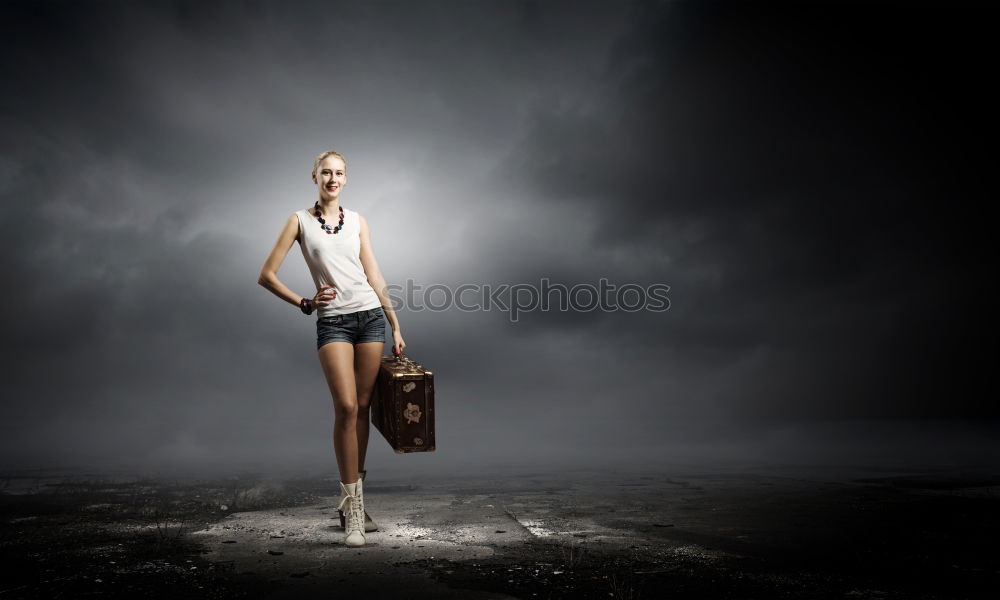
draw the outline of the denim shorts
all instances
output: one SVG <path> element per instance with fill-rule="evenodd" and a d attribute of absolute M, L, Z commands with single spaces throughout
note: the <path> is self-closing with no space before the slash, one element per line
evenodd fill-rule
<path fill-rule="evenodd" d="M 385 322 L 384 311 L 382 307 L 377 307 L 369 310 L 364 310 L 348 314 L 334 315 L 317 319 L 317 349 L 327 343 L 337 341 L 348 342 L 354 344 L 370 342 L 385 342 Z"/>

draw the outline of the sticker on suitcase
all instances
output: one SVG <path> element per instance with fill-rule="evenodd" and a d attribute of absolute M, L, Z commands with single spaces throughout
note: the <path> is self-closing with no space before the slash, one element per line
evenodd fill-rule
<path fill-rule="evenodd" d="M 421 413 L 419 405 L 408 403 L 407 402 L 407 406 L 403 413 L 404 418 L 406 418 L 408 424 L 419 423 L 421 415 Z"/>

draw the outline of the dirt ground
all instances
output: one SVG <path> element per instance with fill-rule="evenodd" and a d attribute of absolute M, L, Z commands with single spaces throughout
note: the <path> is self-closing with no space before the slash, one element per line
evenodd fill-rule
<path fill-rule="evenodd" d="M 339 489 L 334 478 L 305 476 L 285 478 L 246 473 L 218 479 L 108 475 L 85 473 L 10 472 L 0 476 L 0 598 L 168 597 L 173 598 L 306 598 L 360 591 L 381 598 L 752 598 L 946 599 L 994 597 L 990 590 L 1000 589 L 1000 472 L 936 469 L 862 472 L 833 468 L 763 469 L 752 471 L 696 470 L 509 472 L 427 480 L 383 479 L 371 471 L 365 482 L 366 507 L 379 526 L 363 548 L 346 548 L 336 511 Z"/>

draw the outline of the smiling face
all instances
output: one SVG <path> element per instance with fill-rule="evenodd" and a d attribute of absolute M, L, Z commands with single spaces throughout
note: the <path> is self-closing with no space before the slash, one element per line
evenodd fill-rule
<path fill-rule="evenodd" d="M 316 170 L 313 174 L 313 181 L 317 184 L 321 197 L 330 200 L 338 197 L 347 180 L 345 163 L 341 158 L 331 155 L 324 158 L 317 166 Z"/>

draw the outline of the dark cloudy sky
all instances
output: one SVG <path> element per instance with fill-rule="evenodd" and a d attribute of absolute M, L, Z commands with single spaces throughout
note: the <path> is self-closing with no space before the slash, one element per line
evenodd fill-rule
<path fill-rule="evenodd" d="M 332 465 L 332 405 L 315 356 L 315 323 L 256 284 L 259 269 L 288 214 L 312 204 L 311 161 L 318 152 L 335 148 L 348 158 L 349 180 L 341 201 L 369 218 L 377 257 L 390 284 L 592 284 L 670 285 L 667 311 L 526 311 L 515 323 L 503 311 L 398 310 L 409 354 L 437 373 L 438 452 L 397 458 L 373 435 L 369 465 L 474 465 L 513 458 L 641 461 L 716 456 L 897 460 L 947 446 L 957 459 L 996 450 L 994 222 L 986 209 L 994 170 L 987 158 L 997 98 L 989 93 L 988 23 L 979 7 L 948 4 L 478 1 L 407 2 L 3 2 L 0 69 L 3 77 L 0 235 L 4 257 L 2 448 L 4 465 L 137 463 L 173 465 L 311 461 Z M 314 292 L 297 244 L 278 277 L 300 295 Z"/>

